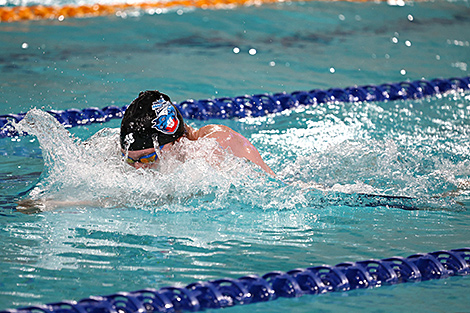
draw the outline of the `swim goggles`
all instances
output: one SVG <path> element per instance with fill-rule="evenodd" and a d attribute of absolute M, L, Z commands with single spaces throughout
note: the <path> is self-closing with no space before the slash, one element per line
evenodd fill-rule
<path fill-rule="evenodd" d="M 137 160 L 127 156 L 126 161 L 129 164 L 134 164 L 138 162 L 141 163 L 146 164 L 155 162 L 158 157 L 156 153 L 156 151 L 153 152 L 153 153 L 139 157 Z M 121 151 L 123 157 L 126 157 L 126 154 Z M 159 146 L 160 150 L 161 150 L 163 146 Z"/>

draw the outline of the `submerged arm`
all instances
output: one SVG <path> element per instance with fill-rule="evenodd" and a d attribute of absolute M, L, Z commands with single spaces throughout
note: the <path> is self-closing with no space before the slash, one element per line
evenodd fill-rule
<path fill-rule="evenodd" d="M 103 208 L 112 207 L 111 203 L 107 203 L 110 201 L 98 200 L 75 200 L 67 201 L 63 200 L 43 199 L 36 200 L 30 199 L 22 199 L 17 202 L 17 211 L 26 214 L 33 214 L 42 212 L 47 211 L 52 211 L 56 209 L 60 209 L 76 207 L 94 207 Z"/>

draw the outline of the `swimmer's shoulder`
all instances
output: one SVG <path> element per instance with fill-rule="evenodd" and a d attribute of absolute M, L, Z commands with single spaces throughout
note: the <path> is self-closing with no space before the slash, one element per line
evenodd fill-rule
<path fill-rule="evenodd" d="M 214 137 L 218 137 L 225 134 L 225 135 L 234 134 L 235 134 L 235 131 L 228 127 L 227 126 L 214 124 L 210 124 L 202 127 L 197 131 L 197 137 L 200 138 L 204 138 L 208 137 L 209 138 Z"/>

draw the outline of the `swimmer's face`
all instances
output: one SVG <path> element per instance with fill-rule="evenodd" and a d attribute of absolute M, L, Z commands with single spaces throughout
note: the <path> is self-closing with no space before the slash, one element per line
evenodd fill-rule
<path fill-rule="evenodd" d="M 127 158 L 125 161 L 130 165 L 137 169 L 140 168 L 155 168 L 159 162 L 158 157 L 156 153 L 154 148 L 147 149 L 131 151 L 127 151 Z M 172 144 L 166 144 L 168 145 L 161 146 L 160 149 L 161 152 L 170 151 Z M 126 150 L 121 149 L 122 154 L 125 159 L 126 157 Z"/>
<path fill-rule="evenodd" d="M 148 149 L 139 150 L 133 151 L 127 151 L 127 157 L 126 162 L 130 165 L 137 169 L 140 168 L 150 168 L 155 167 L 158 163 L 158 156 L 157 156 L 154 148 L 150 148 Z M 124 149 L 120 149 L 125 159 L 126 157 L 126 152 Z"/>

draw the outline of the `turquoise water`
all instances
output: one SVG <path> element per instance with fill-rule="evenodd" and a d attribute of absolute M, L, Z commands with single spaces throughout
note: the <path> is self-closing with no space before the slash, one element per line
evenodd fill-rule
<path fill-rule="evenodd" d="M 214 121 L 234 128 L 252 141 L 279 178 L 269 178 L 250 164 L 226 154 L 224 163 L 218 167 L 205 161 L 203 152 L 184 163 L 164 158 L 159 172 L 136 171 L 121 162 L 116 144 L 118 121 L 64 130 L 40 110 L 32 110 L 22 127 L 37 136 L 0 139 L 0 274 L 0 307 L 4 309 L 146 288 L 188 284 L 196 281 L 288 270 L 293 268 L 410 254 L 469 246 L 470 169 L 470 94 L 454 93 L 422 100 L 355 104 L 323 104 L 259 118 Z M 0 52 L 0 113 L 25 112 L 34 108 L 59 109 L 128 104 L 142 89 L 157 88 L 170 94 L 175 101 L 266 92 L 304 90 L 440 77 L 468 76 L 470 8 L 466 2 L 409 3 L 403 7 L 371 3 L 300 3 L 211 11 L 198 10 L 127 16 L 0 24 L 2 48 Z M 234 312 L 339 312 L 466 311 L 470 303 L 467 294 L 470 281 L 466 276 L 443 280 L 305 297 L 230 308 Z M 360 200 L 363 193 L 410 197 L 407 203 L 416 210 L 401 210 L 390 205 L 368 206 Z M 40 212 L 19 212 L 16 202 L 26 198 L 40 201 Z M 198 142 L 184 149 L 210 148 L 213 142 Z M 199 121 L 187 121 L 195 128 L 204 125 Z M 64 201 L 77 203 L 64 208 Z"/>

